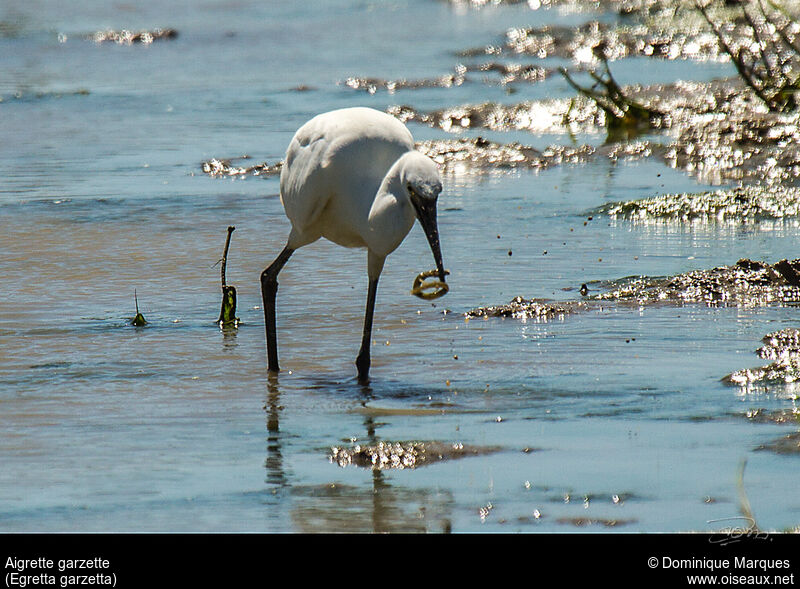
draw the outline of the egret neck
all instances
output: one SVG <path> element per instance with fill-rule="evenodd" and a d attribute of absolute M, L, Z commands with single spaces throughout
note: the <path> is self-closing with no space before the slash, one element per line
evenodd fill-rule
<path fill-rule="evenodd" d="M 368 219 L 371 238 L 367 248 L 377 256 L 385 257 L 399 246 L 412 227 L 414 220 L 418 219 L 427 239 L 432 252 L 440 280 L 445 281 L 445 274 L 440 247 L 437 220 L 437 200 L 442 188 L 440 183 L 432 183 L 422 179 L 432 177 L 424 173 L 426 167 L 435 166 L 431 160 L 417 152 L 408 152 L 398 159 L 386 175 L 379 189 L 369 213 Z"/>

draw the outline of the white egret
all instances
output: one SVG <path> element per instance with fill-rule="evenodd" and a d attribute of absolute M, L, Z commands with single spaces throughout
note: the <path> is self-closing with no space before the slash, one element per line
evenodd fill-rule
<path fill-rule="evenodd" d="M 437 224 L 437 199 L 443 188 L 435 162 L 415 150 L 413 138 L 406 126 L 392 116 L 370 108 L 357 107 L 332 111 L 318 115 L 299 128 L 289 144 L 280 177 L 280 198 L 292 226 L 286 245 L 274 262 L 261 273 L 261 282 L 266 330 L 268 368 L 270 372 L 279 372 L 277 347 L 276 312 L 277 276 L 294 251 L 323 237 L 344 247 L 367 249 L 368 291 L 361 346 L 356 362 L 359 380 L 366 382 L 370 366 L 370 344 L 377 285 L 386 257 L 398 247 L 418 219 L 430 244 L 440 281 L 445 281 Z"/>

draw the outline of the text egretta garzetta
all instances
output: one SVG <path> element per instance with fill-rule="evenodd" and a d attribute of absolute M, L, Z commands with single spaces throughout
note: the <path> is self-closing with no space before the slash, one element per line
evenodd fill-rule
<path fill-rule="evenodd" d="M 400 245 L 412 227 L 415 219 L 419 220 L 431 248 L 440 281 L 446 282 L 440 247 L 437 223 L 437 198 L 443 189 L 438 170 L 433 161 L 416 150 L 412 136 L 404 124 L 390 115 L 370 108 L 357 107 L 337 110 L 318 115 L 299 128 L 289 144 L 280 177 L 280 198 L 292 226 L 286 245 L 276 259 L 260 275 L 265 318 L 268 364 L 269 372 L 279 372 L 276 325 L 277 276 L 294 251 L 323 237 L 344 247 L 367 248 L 368 291 L 361 346 L 356 361 L 359 381 L 367 380 L 370 364 L 370 346 L 373 316 L 378 282 L 386 257 Z"/>

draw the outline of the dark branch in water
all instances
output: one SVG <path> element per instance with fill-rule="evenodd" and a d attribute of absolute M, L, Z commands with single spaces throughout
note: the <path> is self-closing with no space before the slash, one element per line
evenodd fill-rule
<path fill-rule="evenodd" d="M 607 60 L 600 50 L 594 52 L 601 61 L 604 71 L 600 74 L 593 70 L 588 73 L 595 81 L 594 85 L 587 87 L 580 86 L 570 75 L 566 68 L 559 68 L 560 72 L 569 84 L 578 92 L 591 99 L 606 113 L 608 134 L 610 139 L 627 139 L 647 129 L 661 127 L 666 114 L 645 106 L 633 100 L 627 96 L 611 74 Z"/>
<path fill-rule="evenodd" d="M 236 228 L 233 226 L 229 226 L 225 245 L 222 259 L 221 260 L 221 281 L 223 289 L 226 285 L 226 270 L 227 256 L 229 249 L 230 242 L 232 233 Z"/>
<path fill-rule="evenodd" d="M 752 44 L 738 42 L 734 45 L 727 39 L 720 26 L 712 17 L 708 9 L 715 1 L 704 4 L 696 0 L 696 7 L 710 26 L 724 52 L 729 56 L 742 80 L 772 112 L 787 112 L 796 110 L 799 105 L 795 95 L 800 89 L 800 74 L 795 73 L 800 67 L 800 50 L 795 37 L 787 32 L 790 27 L 796 24 L 786 10 L 769 1 L 770 6 L 782 15 L 787 22 L 781 25 L 776 16 L 770 16 L 761 0 L 757 3 L 761 14 L 755 16 L 748 11 L 746 2 L 741 5 L 743 18 L 749 28 L 757 50 L 752 50 Z"/>
<path fill-rule="evenodd" d="M 137 294 L 135 289 L 134 293 L 136 313 L 135 317 L 131 321 L 131 325 L 138 327 L 144 326 L 147 322 L 144 317 L 139 311 L 138 304 L 138 299 Z"/>
<path fill-rule="evenodd" d="M 221 276 L 222 298 L 221 310 L 218 322 L 221 328 L 238 327 L 239 320 L 236 316 L 236 301 L 237 297 L 235 287 L 227 284 L 226 279 L 226 274 L 227 258 L 232 234 L 235 229 L 235 226 L 229 226 L 222 259 L 221 260 Z"/>

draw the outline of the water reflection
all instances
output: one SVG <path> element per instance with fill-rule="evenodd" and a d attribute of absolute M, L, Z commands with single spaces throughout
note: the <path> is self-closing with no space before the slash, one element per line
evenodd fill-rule
<path fill-rule="evenodd" d="M 449 532 L 451 528 L 450 521 L 454 500 L 450 492 L 431 489 L 411 489 L 391 485 L 380 471 L 373 471 L 373 488 L 361 487 L 355 485 L 331 483 L 314 486 L 298 486 L 293 488 L 293 497 L 297 502 L 291 513 L 294 531 L 301 533 L 424 533 Z"/>
<path fill-rule="evenodd" d="M 237 339 L 238 331 L 237 327 L 220 327 L 223 339 L 223 350 L 227 352 L 233 351 L 238 345 Z"/>
<path fill-rule="evenodd" d="M 283 455 L 281 443 L 279 422 L 280 418 L 280 392 L 276 375 L 269 375 L 267 382 L 267 394 L 264 408 L 267 414 L 267 450 L 265 464 L 267 475 L 266 481 L 268 485 L 283 486 L 288 484 L 283 464 Z"/>
<path fill-rule="evenodd" d="M 398 514 L 398 502 L 406 502 L 406 491 L 395 489 L 386 479 L 386 472 L 378 468 L 372 468 L 372 527 L 369 531 L 374 533 L 417 532 L 450 531 L 451 527 L 450 520 L 446 515 L 449 509 L 445 509 L 442 514 L 436 510 L 429 512 L 427 504 L 436 499 L 433 492 L 427 490 L 419 491 L 425 502 L 418 509 L 416 513 Z M 368 414 L 364 420 L 366 437 L 371 445 L 377 445 L 380 439 L 376 431 L 377 427 L 374 416 Z M 436 529 L 430 529 L 429 522 L 425 521 L 431 517 L 436 521 Z M 362 394 L 371 396 L 372 390 L 366 385 L 362 390 Z M 362 405 L 366 406 L 366 399 Z"/>
<path fill-rule="evenodd" d="M 416 489 L 403 487 L 392 481 L 398 474 L 384 472 L 379 469 L 371 469 L 368 478 L 361 479 L 365 484 L 330 482 L 323 484 L 291 485 L 293 531 L 301 533 L 335 533 L 346 532 L 369 533 L 406 533 L 449 532 L 451 528 L 451 513 L 455 502 L 451 492 L 438 489 Z M 290 486 L 284 467 L 282 441 L 280 429 L 281 405 L 281 387 L 278 376 L 272 375 L 267 379 L 267 394 L 264 408 L 267 414 L 267 454 L 265 465 L 267 472 L 266 482 L 271 485 Z M 375 421 L 375 415 L 366 415 L 363 420 L 364 437 L 372 445 L 380 442 L 379 428 L 383 423 Z M 364 406 L 375 397 L 369 384 L 352 383 L 352 392 L 360 397 L 360 404 Z M 347 474 L 356 474 L 349 480 L 357 480 L 366 472 L 362 469 L 352 469 Z"/>

